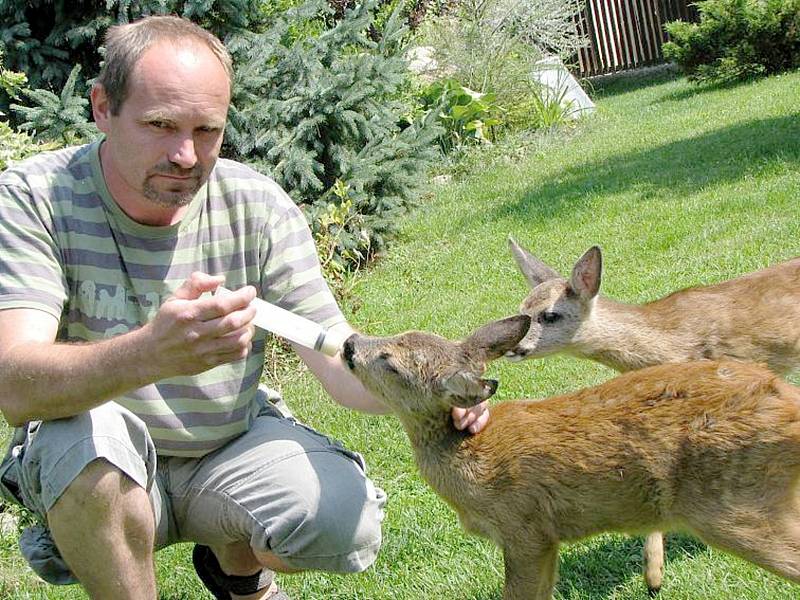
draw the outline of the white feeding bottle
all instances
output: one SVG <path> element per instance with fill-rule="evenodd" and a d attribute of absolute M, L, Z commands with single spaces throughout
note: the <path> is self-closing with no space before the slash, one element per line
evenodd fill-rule
<path fill-rule="evenodd" d="M 334 356 L 341 348 L 347 335 L 331 331 L 317 323 L 256 297 L 250 304 L 256 309 L 256 314 L 253 320 L 253 324 L 260 328 L 310 349 L 321 352 L 329 356 Z M 215 291 L 215 295 L 229 294 L 233 292 L 220 285 Z"/>

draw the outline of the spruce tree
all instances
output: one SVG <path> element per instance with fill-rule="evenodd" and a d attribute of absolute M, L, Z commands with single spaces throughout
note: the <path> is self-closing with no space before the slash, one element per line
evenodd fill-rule
<path fill-rule="evenodd" d="M 403 117 L 411 112 L 403 93 L 409 77 L 403 56 L 405 35 L 401 3 L 377 26 L 378 0 L 365 0 L 336 16 L 326 0 L 313 0 L 286 10 L 297 0 L 282 0 L 270 5 L 258 0 L 111 0 L 101 3 L 59 0 L 7 1 L 0 4 L 0 39 L 6 52 L 5 63 L 11 70 L 25 72 L 33 89 L 17 100 L 16 125 L 68 143 L 91 135 L 86 101 L 89 85 L 100 69 L 102 36 L 110 25 L 129 21 L 148 14 L 178 14 L 194 20 L 220 37 L 232 53 L 236 74 L 233 99 L 223 155 L 246 162 L 276 179 L 306 211 L 313 228 L 319 228 L 321 215 L 345 204 L 358 218 L 342 218 L 336 236 L 335 261 L 359 260 L 367 252 L 381 250 L 394 233 L 397 216 L 407 209 L 430 161 L 436 157 L 434 141 L 440 131 L 432 118 L 409 124 Z M 9 98 L 0 99 L 0 111 L 8 112 Z"/>
<path fill-rule="evenodd" d="M 397 216 L 407 209 L 430 161 L 436 156 L 433 143 L 440 131 L 432 119 L 403 126 L 402 117 L 409 109 L 399 98 L 408 77 L 403 45 L 405 31 L 399 6 L 385 24 L 377 43 L 368 34 L 374 23 L 375 1 L 364 2 L 349 10 L 329 28 L 314 36 L 293 36 L 291 31 L 325 21 L 332 9 L 322 0 L 315 0 L 277 17 L 265 32 L 231 35 L 228 45 L 239 64 L 236 89 L 228 134 L 229 153 L 249 162 L 275 178 L 312 215 L 325 210 L 328 203 L 340 201 L 332 189 L 337 180 L 346 184 L 355 211 L 364 216 L 362 225 L 367 229 L 372 250 L 380 251 L 394 233 Z M 364 236 L 361 231 L 349 231 L 344 243 L 350 247 Z"/>

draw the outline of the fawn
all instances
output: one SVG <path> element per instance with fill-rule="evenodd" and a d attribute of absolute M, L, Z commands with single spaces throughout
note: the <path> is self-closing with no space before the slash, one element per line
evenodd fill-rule
<path fill-rule="evenodd" d="M 624 374 L 599 386 L 543 400 L 497 403 L 485 430 L 474 436 L 455 429 L 450 418 L 451 405 L 469 407 L 492 396 L 498 382 L 481 378 L 486 364 L 515 347 L 531 325 L 526 314 L 484 325 L 461 343 L 417 331 L 384 338 L 353 335 L 343 345 L 342 358 L 354 374 L 397 415 L 410 440 L 421 475 L 456 511 L 465 530 L 491 538 L 503 551 L 505 570 L 504 600 L 550 600 L 557 575 L 559 543 L 607 531 L 644 532 L 659 528 L 682 530 L 800 584 L 800 390 L 758 364 L 705 361 L 657 366 Z"/>
<path fill-rule="evenodd" d="M 521 305 L 519 311 L 532 317 L 530 331 L 508 357 L 515 358 L 533 358 L 559 352 L 565 352 L 597 361 L 621 372 L 658 364 L 703 359 L 729 358 L 764 363 L 777 373 L 784 374 L 800 365 L 800 257 L 795 259 L 724 282 L 681 290 L 644 305 L 626 304 L 599 295 L 602 267 L 602 254 L 597 246 L 588 249 L 574 265 L 569 281 L 510 239 L 509 243 L 516 262 L 532 289 Z"/>
<path fill-rule="evenodd" d="M 765 363 L 778 374 L 785 374 L 800 365 L 800 258 L 721 283 L 681 290 L 661 299 L 642 305 L 623 304 L 599 295 L 603 258 L 597 246 L 588 249 L 576 263 L 568 281 L 509 237 L 509 245 L 519 268 L 532 288 L 519 310 L 533 319 L 529 332 L 508 355 L 512 359 L 533 358 L 559 352 L 565 352 L 597 361 L 619 371 L 627 371 L 652 365 L 702 359 L 727 358 Z M 646 540 L 644 550 L 644 576 L 651 592 L 660 589 L 663 571 L 663 535 L 654 532 Z"/>

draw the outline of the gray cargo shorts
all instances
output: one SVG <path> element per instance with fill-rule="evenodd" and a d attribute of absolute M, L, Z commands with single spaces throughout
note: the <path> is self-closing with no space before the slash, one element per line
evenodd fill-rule
<path fill-rule="evenodd" d="M 380 545 L 385 494 L 366 477 L 363 457 L 281 412 L 267 400 L 266 389 L 260 389 L 261 409 L 250 430 L 219 449 L 200 458 L 158 456 L 143 421 L 113 401 L 75 417 L 31 424 L 25 429 L 18 429 L 0 469 L 0 496 L 23 504 L 46 524 L 46 514 L 75 477 L 93 460 L 104 458 L 148 491 L 155 518 L 157 549 L 179 542 L 219 545 L 247 541 L 254 550 L 272 552 L 293 569 L 359 573 L 374 562 Z M 20 550 L 40 577 L 52 583 L 76 582 L 58 553 L 44 524 L 25 531 L 20 540 Z"/>

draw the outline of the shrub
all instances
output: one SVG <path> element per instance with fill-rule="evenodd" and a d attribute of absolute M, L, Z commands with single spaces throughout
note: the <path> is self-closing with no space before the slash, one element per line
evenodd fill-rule
<path fill-rule="evenodd" d="M 480 143 L 490 141 L 492 137 L 492 128 L 501 124 L 500 108 L 496 103 L 494 95 L 479 93 L 464 87 L 453 78 L 447 78 L 430 83 L 420 94 L 423 110 L 433 111 L 444 130 L 439 140 L 442 151 L 447 153 L 469 141 Z"/>
<path fill-rule="evenodd" d="M 364 218 L 349 234 L 353 245 L 367 229 L 370 252 L 381 251 L 395 233 L 397 217 L 408 209 L 431 161 L 436 157 L 434 142 L 440 131 L 434 119 L 422 117 L 411 123 L 402 122 L 409 109 L 401 100 L 408 73 L 404 56 L 404 27 L 397 9 L 387 22 L 378 43 L 367 35 L 374 23 L 374 0 L 363 2 L 316 36 L 292 37 L 288 32 L 331 11 L 323 0 L 315 0 L 276 17 L 265 32 L 231 36 L 229 46 L 240 68 L 227 137 L 229 154 L 249 162 L 278 181 L 312 218 L 326 213 L 329 202 L 339 203 L 334 186 L 338 180 L 347 186 L 353 210 Z"/>
<path fill-rule="evenodd" d="M 85 98 L 75 94 L 75 86 L 81 66 L 75 64 L 59 96 L 45 89 L 32 90 L 24 89 L 21 92 L 34 106 L 26 106 L 18 104 L 11 104 L 11 108 L 26 120 L 18 128 L 23 131 L 30 131 L 37 139 L 55 141 L 68 145 L 96 137 L 99 133 L 95 126 L 88 122 L 86 114 L 89 101 Z"/>
<path fill-rule="evenodd" d="M 0 171 L 6 169 L 12 162 L 21 160 L 43 151 L 56 149 L 60 146 L 54 142 L 50 142 L 42 144 L 38 143 L 31 137 L 24 133 L 16 132 L 9 126 L 7 122 L 0 120 Z"/>
<path fill-rule="evenodd" d="M 313 220 L 330 213 L 328 206 L 344 202 L 333 187 L 339 181 L 346 186 L 349 210 L 360 217 L 344 219 L 333 260 L 340 264 L 358 264 L 354 252 L 368 254 L 383 249 L 395 233 L 397 216 L 409 207 L 429 165 L 436 155 L 435 140 L 440 130 L 433 118 L 403 119 L 411 110 L 402 100 L 408 72 L 403 57 L 405 38 L 400 2 L 389 16 L 379 10 L 376 0 L 364 0 L 335 18 L 326 0 L 312 0 L 298 7 L 293 0 L 279 0 L 269 3 L 258 0 L 108 0 L 102 3 L 68 3 L 62 0 L 11 1 L 0 3 L 0 37 L 7 46 L 9 63 L 15 70 L 30 70 L 32 87 L 42 87 L 17 100 L 17 123 L 43 137 L 70 143 L 93 134 L 81 117 L 90 80 L 98 73 L 101 53 L 98 49 L 107 26 L 149 14 L 175 13 L 193 19 L 223 39 L 233 56 L 237 75 L 223 156 L 236 158 L 275 178 Z M 365 231 L 369 241 L 366 247 L 359 246 Z"/>
<path fill-rule="evenodd" d="M 0 170 L 7 168 L 11 162 L 23 159 L 44 150 L 54 149 L 59 145 L 55 143 L 39 144 L 27 134 L 14 131 L 5 120 L 0 120 Z M 14 98 L 24 91 L 27 79 L 24 74 L 11 71 L 2 66 L 3 55 L 0 51 L 0 88 L 9 97 Z M 0 118 L 5 116 L 1 111 Z"/>
<path fill-rule="evenodd" d="M 775 73 L 800 67 L 800 0 L 704 0 L 696 4 L 700 14 L 699 23 L 673 22 L 665 26 L 671 39 L 663 47 L 665 58 L 677 63 L 690 80 L 725 82 Z"/>
<path fill-rule="evenodd" d="M 539 61 L 547 55 L 555 54 L 566 60 L 584 43 L 574 26 L 574 17 L 579 9 L 579 2 L 574 0 L 463 0 L 451 10 L 440 16 L 427 17 L 418 30 L 419 43 L 433 48 L 438 70 L 431 74 L 436 77 L 453 79 L 463 86 L 483 94 L 492 94 L 494 104 L 501 109 L 502 119 L 499 129 L 506 130 L 533 128 L 540 126 L 537 110 L 543 100 L 541 96 L 542 91 L 532 77 Z"/>

